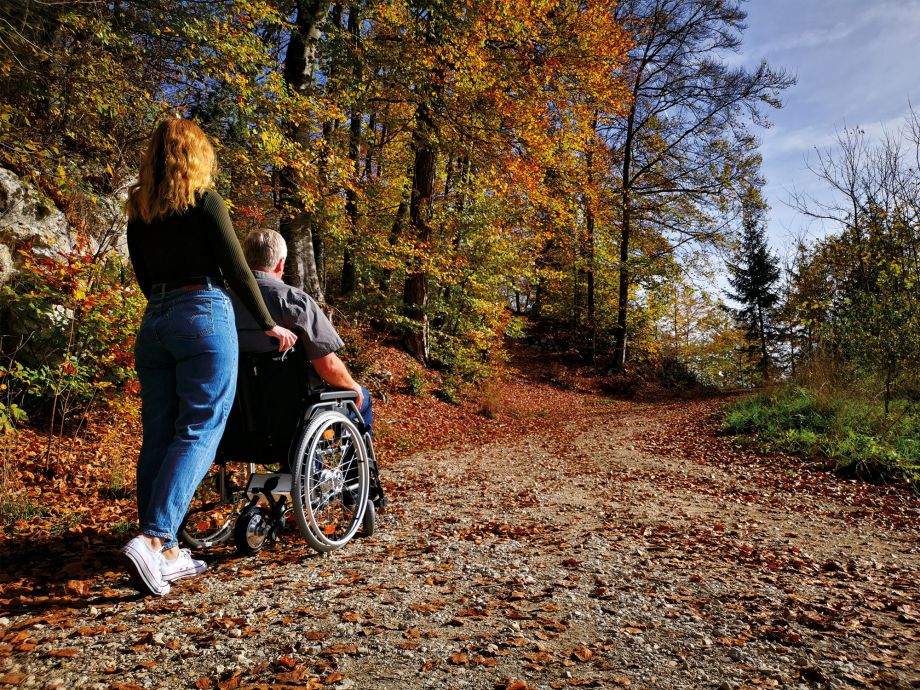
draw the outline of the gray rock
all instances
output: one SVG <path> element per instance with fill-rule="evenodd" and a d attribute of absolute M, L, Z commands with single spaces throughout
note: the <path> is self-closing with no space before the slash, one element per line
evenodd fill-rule
<path fill-rule="evenodd" d="M 28 243 L 32 245 L 35 251 L 49 256 L 58 251 L 69 249 L 72 245 L 74 238 L 70 227 L 63 213 L 54 206 L 35 186 L 22 180 L 15 173 L 0 167 L 0 243 L 7 247 L 7 252 L 15 264 L 15 252 L 23 245 Z M 8 273 L 4 269 L 2 275 L 4 280 L 8 278 Z"/>

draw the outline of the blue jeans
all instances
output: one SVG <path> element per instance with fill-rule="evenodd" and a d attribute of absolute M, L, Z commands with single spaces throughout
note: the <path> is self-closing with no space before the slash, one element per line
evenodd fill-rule
<path fill-rule="evenodd" d="M 363 385 L 361 388 L 363 396 L 362 404 L 359 410 L 360 414 L 368 428 L 369 432 L 372 428 L 372 423 L 373 419 L 372 412 L 372 403 L 370 393 Z"/>
<path fill-rule="evenodd" d="M 230 299 L 222 288 L 212 286 L 189 291 L 177 290 L 150 297 L 136 341 L 135 362 L 141 389 L 143 440 L 137 467 L 137 499 L 140 528 L 143 533 L 163 539 L 165 549 L 177 544 L 176 536 L 196 488 L 208 471 L 223 433 L 235 393 L 238 362 L 238 348 L 234 317 Z"/>

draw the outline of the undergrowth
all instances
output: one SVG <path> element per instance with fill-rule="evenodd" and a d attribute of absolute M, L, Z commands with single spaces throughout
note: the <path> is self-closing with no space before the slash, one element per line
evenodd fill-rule
<path fill-rule="evenodd" d="M 759 439 L 767 449 L 788 452 L 808 457 L 825 457 L 833 461 L 838 472 L 874 482 L 906 480 L 920 493 L 920 411 L 909 401 L 893 401 L 888 415 L 876 402 L 841 393 L 815 392 L 799 386 L 791 385 L 742 399 L 731 406 L 725 414 L 723 427 L 729 434 L 753 436 Z"/>

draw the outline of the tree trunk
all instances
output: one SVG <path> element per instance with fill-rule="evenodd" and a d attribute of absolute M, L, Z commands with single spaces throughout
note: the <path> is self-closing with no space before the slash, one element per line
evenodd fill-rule
<path fill-rule="evenodd" d="M 295 172 L 289 168 L 279 172 L 282 218 L 278 229 L 288 244 L 288 260 L 286 266 L 285 278 L 287 282 L 306 291 L 318 301 L 325 301 L 317 265 L 316 248 L 321 246 L 321 238 L 315 237 L 315 215 L 305 210 L 299 195 L 300 182 Z M 317 41 L 321 34 L 321 28 L 326 18 L 328 4 L 319 0 L 302 0 L 296 3 L 296 28 L 291 34 L 283 68 L 283 77 L 290 90 L 304 93 L 311 85 Z M 308 129 L 301 125 L 292 125 L 290 134 L 291 139 L 305 149 L 310 145 Z"/>
<path fill-rule="evenodd" d="M 357 185 L 360 179 L 360 152 L 359 154 L 362 122 L 362 115 L 354 106 L 351 112 L 349 142 L 349 154 L 353 162 L 353 178 L 346 192 L 346 200 L 345 211 L 348 225 L 349 237 L 344 249 L 341 282 L 341 296 L 347 296 L 353 294 L 356 287 L 356 268 L 352 254 L 351 247 L 357 242 L 358 223 Z"/>
<path fill-rule="evenodd" d="M 627 326 L 629 283 L 629 273 L 628 269 L 629 247 L 631 232 L 631 182 L 630 178 L 633 134 L 635 115 L 634 105 L 627 118 L 627 131 L 624 146 L 623 155 L 621 189 L 621 228 L 619 274 L 617 322 L 615 336 L 613 363 L 614 370 L 622 372 L 625 368 L 625 363 L 627 340 Z"/>
<path fill-rule="evenodd" d="M 376 145 L 376 113 L 371 111 L 367 129 L 367 137 L 365 161 L 363 175 L 365 179 L 371 177 L 372 167 L 375 155 Z M 380 172 L 378 168 L 378 176 Z"/>
<path fill-rule="evenodd" d="M 585 206 L 585 216 L 587 251 L 588 262 L 586 287 L 587 295 L 587 316 L 590 332 L 590 357 L 593 367 L 596 363 L 596 331 L 595 294 L 595 220 L 592 205 L 589 198 Z M 588 148 L 586 154 L 587 178 L 589 190 L 593 187 L 594 180 L 593 171 L 593 142 L 589 141 Z M 596 134 L 598 120 L 598 116 L 595 111 L 592 126 L 592 134 Z"/>
<path fill-rule="evenodd" d="M 614 352 L 613 365 L 615 370 L 622 372 L 625 368 L 626 336 L 629 282 L 628 265 L 630 233 L 630 220 L 629 195 L 628 190 L 622 189 L 622 221 L 620 245 L 617 322 L 615 332 Z"/>
<path fill-rule="evenodd" d="M 349 156 L 352 162 L 352 180 L 346 191 L 346 201 L 345 210 L 348 226 L 348 236 L 344 247 L 341 280 L 341 293 L 342 297 L 352 295 L 356 287 L 356 268 L 351 250 L 357 241 L 358 221 L 357 187 L 361 177 L 360 145 L 362 130 L 362 112 L 356 104 L 352 104 L 350 111 L 349 144 Z M 360 41 L 360 27 L 357 4 L 350 6 L 348 21 L 348 29 L 355 51 L 352 74 L 355 87 L 361 84 L 361 64 L 356 55 Z"/>
<path fill-rule="evenodd" d="M 390 232 L 388 242 L 391 247 L 397 243 L 402 232 L 406 214 L 409 207 L 408 201 L 406 198 L 406 191 L 411 198 L 410 174 L 412 170 L 407 171 L 406 186 L 410 186 L 407 191 L 404 187 L 403 195 L 398 206 Z M 390 290 L 393 270 L 390 268 L 385 268 L 380 279 L 379 286 L 380 293 L 387 294 Z"/>
<path fill-rule="evenodd" d="M 589 325 L 590 335 L 590 357 L 592 365 L 596 364 L 596 335 L 597 331 L 596 318 L 595 293 L 594 248 L 594 218 L 593 214 L 589 209 L 586 220 L 586 226 L 588 231 L 589 253 L 589 267 L 586 278 L 587 304 L 587 317 Z"/>
<path fill-rule="evenodd" d="M 769 363 L 767 347 L 766 329 L 764 319 L 763 308 L 759 307 L 758 312 L 759 331 L 761 352 L 761 367 L 764 384 L 767 384 L 769 379 Z"/>
<path fill-rule="evenodd" d="M 424 103 L 417 111 L 413 142 L 415 151 L 412 187 L 409 205 L 409 220 L 415 236 L 416 245 L 420 253 L 425 252 L 432 235 L 430 223 L 430 205 L 435 181 L 436 152 L 431 140 L 433 124 L 429 107 Z M 428 277 L 422 265 L 421 256 L 417 256 L 404 284 L 404 313 L 413 323 L 404 337 L 407 351 L 423 363 L 427 363 L 429 358 L 429 327 L 427 311 L 428 301 Z"/>

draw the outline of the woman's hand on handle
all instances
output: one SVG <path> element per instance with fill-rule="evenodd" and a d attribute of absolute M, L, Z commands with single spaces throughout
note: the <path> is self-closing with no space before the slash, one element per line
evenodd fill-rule
<path fill-rule="evenodd" d="M 293 347 L 297 339 L 297 335 L 291 331 L 281 326 L 277 325 L 271 329 L 264 332 L 267 336 L 277 339 L 279 342 L 278 352 L 283 352 Z"/>

